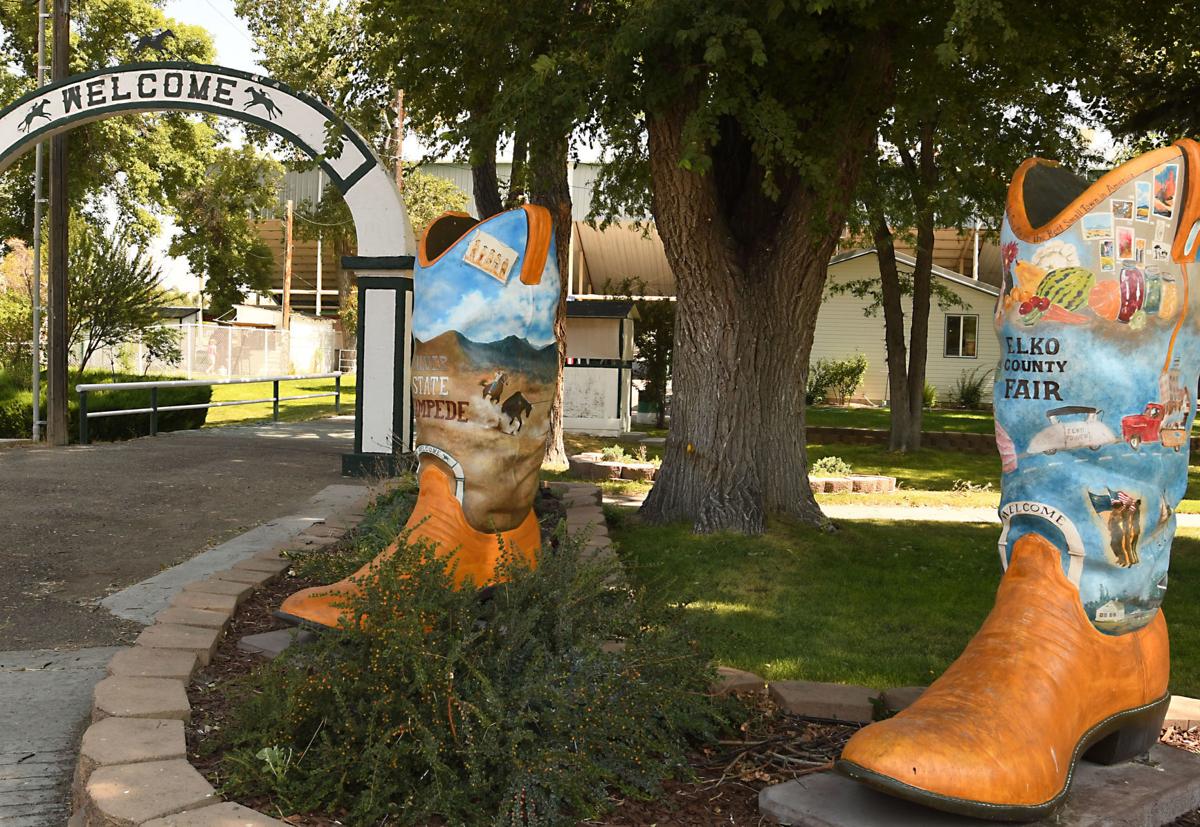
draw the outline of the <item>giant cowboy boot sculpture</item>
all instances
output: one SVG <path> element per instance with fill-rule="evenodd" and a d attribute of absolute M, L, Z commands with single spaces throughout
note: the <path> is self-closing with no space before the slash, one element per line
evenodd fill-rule
<path fill-rule="evenodd" d="M 1177 505 L 1186 488 L 1190 429 L 1200 346 L 1189 264 L 1194 260 L 1200 211 L 1200 144 L 1182 141 L 1132 160 L 1090 185 L 1050 163 L 1033 158 L 1019 168 L 1010 187 L 1002 239 L 1006 282 L 994 316 L 1002 351 L 994 386 L 997 441 L 1003 465 L 1000 554 L 1006 568 L 992 612 L 960 658 L 909 708 L 854 735 L 837 764 L 841 772 L 891 794 L 955 813 L 1004 821 L 1042 818 L 1063 802 L 1078 759 L 1118 763 L 1145 751 L 1156 742 L 1168 702 L 1169 651 L 1166 625 L 1161 611 Z"/>
<path fill-rule="evenodd" d="M 478 222 L 462 213 L 447 213 L 432 223 L 420 241 L 414 286 L 413 317 L 414 348 L 412 377 L 419 474 L 419 496 L 408 524 L 410 542 L 424 540 L 437 545 L 437 554 L 453 558 L 458 585 L 469 579 L 479 587 L 492 581 L 503 549 L 533 561 L 540 546 L 539 528 L 532 507 L 549 429 L 548 412 L 559 370 L 554 324 L 560 287 L 549 213 L 542 207 L 527 206 Z M 395 553 L 395 544 L 349 578 L 328 586 L 303 590 L 285 599 L 278 614 L 300 622 L 335 627 L 343 619 L 344 603 L 380 559 Z"/>

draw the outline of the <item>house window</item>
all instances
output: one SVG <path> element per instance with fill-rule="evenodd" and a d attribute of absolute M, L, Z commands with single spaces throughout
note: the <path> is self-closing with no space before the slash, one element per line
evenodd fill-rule
<path fill-rule="evenodd" d="M 977 358 L 977 341 L 978 315 L 946 314 L 944 355 L 948 357 L 961 358 Z"/>

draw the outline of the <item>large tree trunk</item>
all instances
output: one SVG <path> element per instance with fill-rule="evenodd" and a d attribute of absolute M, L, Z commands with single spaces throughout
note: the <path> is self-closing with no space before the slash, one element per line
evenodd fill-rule
<path fill-rule="evenodd" d="M 895 451 L 906 451 L 916 447 L 909 444 L 911 438 L 909 399 L 908 356 L 905 341 L 904 318 L 900 280 L 895 254 L 893 235 L 881 211 L 872 210 L 871 229 L 877 255 L 881 280 L 881 295 L 885 326 L 885 339 L 890 401 L 890 422 L 889 449 Z"/>
<path fill-rule="evenodd" d="M 641 513 L 654 522 L 692 520 L 696 532 L 731 531 L 762 533 L 768 513 L 784 514 L 811 524 L 827 524 L 808 486 L 804 395 L 810 351 L 829 261 L 843 225 L 845 204 L 832 204 L 795 185 L 776 204 L 758 199 L 762 174 L 731 159 L 726 172 L 702 175 L 681 168 L 688 103 L 682 102 L 648 121 L 654 217 L 677 282 L 677 316 L 674 341 L 672 417 L 662 469 Z M 865 129 L 856 146 L 845 152 L 836 174 L 850 192 L 871 133 Z M 734 178 L 740 178 L 741 194 L 731 194 Z M 731 202 L 744 198 L 745 209 Z"/>
<path fill-rule="evenodd" d="M 570 242 L 572 230 L 572 206 L 568 176 L 568 138 L 564 135 L 559 139 L 532 141 L 529 149 L 530 201 L 549 210 L 553 219 L 554 236 L 560 280 L 559 300 L 555 323 L 555 334 L 559 358 L 559 375 L 549 413 L 549 432 L 544 463 L 555 468 L 567 468 L 568 462 L 563 437 L 563 368 L 566 358 L 566 301 L 569 278 Z"/>
<path fill-rule="evenodd" d="M 470 158 L 472 177 L 472 192 L 478 219 L 486 219 L 503 211 L 504 207 L 500 194 L 496 163 L 496 141 L 494 137 L 481 139 L 471 145 Z"/>

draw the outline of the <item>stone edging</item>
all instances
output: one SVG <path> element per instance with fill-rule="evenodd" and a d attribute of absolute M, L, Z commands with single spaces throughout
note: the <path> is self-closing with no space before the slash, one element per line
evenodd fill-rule
<path fill-rule="evenodd" d="M 812 493 L 894 493 L 896 489 L 896 478 L 884 476 L 851 474 L 844 477 L 826 477 L 810 476 L 809 481 Z"/>
<path fill-rule="evenodd" d="M 257 553 L 210 577 L 187 584 L 139 635 L 134 646 L 117 653 L 108 664 L 108 676 L 94 688 L 92 723 L 83 735 L 72 788 L 73 815 L 68 827 L 216 827 L 235 823 L 243 827 L 287 827 L 281 822 L 231 802 L 222 802 L 212 785 L 187 761 L 184 725 L 192 715 L 186 689 L 197 668 L 208 664 L 238 606 L 252 593 L 287 570 L 290 564 L 283 551 L 315 548 L 335 542 L 362 519 L 366 493 L 363 500 L 343 512 L 336 512 L 273 550 Z"/>
<path fill-rule="evenodd" d="M 604 480 L 615 480 L 622 479 L 629 480 L 652 481 L 656 478 L 659 466 L 646 462 L 625 462 L 605 461 L 599 452 L 586 452 L 568 457 L 570 473 L 585 479 Z"/>
<path fill-rule="evenodd" d="M 232 802 L 222 802 L 214 788 L 187 760 L 184 725 L 192 715 L 186 689 L 196 669 L 209 662 L 238 606 L 260 587 L 283 574 L 291 564 L 282 552 L 326 545 L 335 542 L 362 520 L 362 505 L 311 526 L 280 547 L 245 558 L 231 568 L 185 586 L 139 636 L 133 647 L 117 653 L 108 664 L 108 675 L 94 690 L 92 722 L 83 736 L 72 789 L 72 827 L 224 827 L 287 827 L 284 823 Z M 616 557 L 602 512 L 600 489 L 593 484 L 555 483 L 552 487 L 565 504 L 568 532 L 588 532 L 583 554 L 590 559 Z"/>

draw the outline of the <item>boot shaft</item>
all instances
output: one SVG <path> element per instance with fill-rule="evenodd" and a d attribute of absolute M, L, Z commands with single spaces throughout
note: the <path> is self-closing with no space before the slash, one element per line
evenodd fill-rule
<path fill-rule="evenodd" d="M 449 213 L 434 221 L 422 236 L 414 279 L 412 388 L 417 453 L 423 470 L 433 467 L 446 475 L 470 525 L 482 532 L 511 530 L 521 524 L 530 512 L 549 430 L 549 408 L 558 378 L 559 362 L 554 330 L 560 286 L 550 215 L 544 208 L 528 206 L 478 222 L 462 213 Z"/>
<path fill-rule="evenodd" d="M 995 376 L 994 397 L 997 439 L 1003 465 L 1000 552 L 1006 564 L 1014 541 L 1028 533 L 1040 534 L 1060 549 L 1065 573 L 1077 587 L 1088 616 L 1101 631 L 1117 634 L 1140 628 L 1153 618 L 1165 592 L 1175 510 L 1186 488 L 1189 441 L 1200 353 L 1195 304 L 1193 229 L 1200 205 L 1200 151 L 1195 143 L 1183 141 L 1125 163 L 1090 186 L 1052 164 L 1034 158 L 1022 165 L 1011 184 L 1001 240 L 1005 281 L 994 319 L 1002 354 Z"/>

